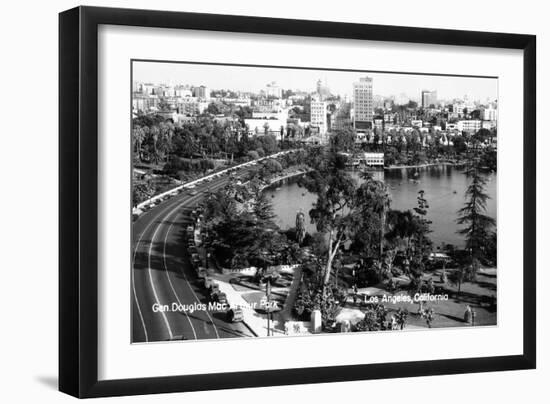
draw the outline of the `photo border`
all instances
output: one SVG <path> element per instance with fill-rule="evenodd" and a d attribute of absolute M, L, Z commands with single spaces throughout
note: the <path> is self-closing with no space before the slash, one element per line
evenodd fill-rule
<path fill-rule="evenodd" d="M 498 92 L 498 76 L 474 75 L 467 75 L 444 73 L 406 72 L 400 71 L 357 69 L 318 67 L 293 66 L 252 64 L 219 62 L 209 62 L 178 60 L 158 59 L 133 58 L 130 61 L 130 90 L 129 105 L 130 127 L 131 129 L 133 125 L 133 106 L 134 92 L 132 87 L 134 80 L 134 63 L 153 63 L 187 65 L 201 65 L 221 67 L 225 66 L 232 67 L 249 68 L 301 70 L 328 71 L 346 73 L 371 74 L 404 75 L 417 76 L 426 76 L 470 78 L 497 80 L 497 94 Z M 130 161 L 131 161 L 130 180 L 131 185 L 130 190 L 132 192 L 134 182 L 133 174 L 134 166 L 134 158 L 131 139 L 132 134 L 130 129 Z M 134 236 L 134 221 L 130 220 L 130 231 L 131 237 L 130 254 L 133 257 L 136 246 Z M 134 344 L 165 343 L 171 341 L 156 341 L 136 342 L 132 340 L 133 336 L 132 331 L 130 331 L 131 338 L 130 343 Z M 495 324 L 485 325 L 476 325 L 475 328 L 488 327 L 498 327 L 498 320 Z M 130 269 L 130 280 L 133 277 L 134 263 L 132 258 Z M 130 305 L 131 311 L 136 301 L 135 298 L 130 297 Z M 203 341 L 200 339 L 185 341 L 178 341 L 178 343 L 187 342 L 198 342 Z M 442 327 L 438 330 L 457 328 L 457 326 Z M 132 327 L 133 318 L 132 312 L 130 312 L 131 324 Z M 497 306 L 498 304 L 498 291 L 499 289 L 497 285 Z M 223 340 L 230 340 L 234 338 L 220 338 Z M 292 337 L 301 337 L 304 335 L 293 335 Z M 132 201 L 132 193 L 128 196 Z M 132 218 L 132 210 L 128 213 Z M 249 337 L 237 337 L 240 338 L 251 338 Z M 270 338 L 268 337 L 258 337 L 261 338 Z M 132 289 L 131 296 L 134 293 Z"/>

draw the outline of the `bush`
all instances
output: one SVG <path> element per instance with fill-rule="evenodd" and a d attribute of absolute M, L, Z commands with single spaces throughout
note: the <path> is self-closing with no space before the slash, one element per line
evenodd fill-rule
<path fill-rule="evenodd" d="M 365 285 L 370 286 L 378 284 L 382 282 L 383 278 L 380 272 L 374 268 L 369 268 L 364 272 L 362 277 L 359 279 L 363 281 Z"/>
<path fill-rule="evenodd" d="M 163 173 L 174 177 L 179 176 L 179 171 L 188 172 L 205 172 L 215 167 L 215 163 L 211 160 L 207 159 L 198 159 L 194 160 L 184 159 L 178 157 L 174 157 L 170 159 L 170 160 L 163 168 Z"/>

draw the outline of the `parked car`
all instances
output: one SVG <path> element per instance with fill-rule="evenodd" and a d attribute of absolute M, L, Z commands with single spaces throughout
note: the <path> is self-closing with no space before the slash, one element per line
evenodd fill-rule
<path fill-rule="evenodd" d="M 199 279 L 203 281 L 202 282 L 203 286 L 207 289 L 209 289 L 212 283 L 214 282 L 212 278 L 208 276 L 208 273 L 203 279 Z"/>
<path fill-rule="evenodd" d="M 227 295 L 223 292 L 219 292 L 218 294 L 217 292 L 216 299 L 215 299 L 218 303 L 223 304 L 227 304 Z"/>
<path fill-rule="evenodd" d="M 230 322 L 240 322 L 244 320 L 244 316 L 243 311 L 240 307 L 236 307 L 234 308 L 230 308 L 227 312 L 227 320 Z"/>
<path fill-rule="evenodd" d="M 198 279 L 205 279 L 207 276 L 207 271 L 205 267 L 199 266 L 196 271 Z"/>
<path fill-rule="evenodd" d="M 219 285 L 215 282 L 211 282 L 210 286 L 209 287 L 209 295 L 211 300 L 215 300 L 215 296 L 220 292 L 219 287 Z"/>

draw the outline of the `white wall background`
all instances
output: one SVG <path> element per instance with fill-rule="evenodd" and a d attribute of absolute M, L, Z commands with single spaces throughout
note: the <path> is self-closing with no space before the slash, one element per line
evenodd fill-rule
<path fill-rule="evenodd" d="M 29 402 L 49 403 L 68 402 L 70 398 L 56 391 L 57 379 L 57 56 L 57 13 L 80 4 L 74 1 L 60 0 L 54 4 L 35 0 L 3 3 L 0 30 L 1 61 L 0 66 L 1 97 L 0 156 L 1 183 L 0 204 L 0 381 L 0 401 L 8 403 Z M 433 1 L 393 0 L 387 3 L 345 0 L 333 2 L 282 0 L 267 2 L 252 0 L 206 0 L 190 3 L 163 0 L 130 2 L 113 0 L 109 1 L 89 1 L 87 5 L 142 8 L 341 21 L 350 22 L 525 33 L 537 34 L 538 38 L 538 202 L 538 285 L 548 285 L 550 275 L 544 269 L 549 263 L 548 246 L 550 239 L 544 227 L 549 225 L 547 208 L 550 195 L 545 179 L 550 170 L 543 166 L 544 153 L 550 146 L 550 140 L 543 131 L 545 114 L 550 108 L 549 99 L 543 95 L 549 88 L 548 72 L 550 68 L 550 31 L 544 2 L 529 0 L 507 4 L 497 1 L 464 0 L 455 4 Z M 534 371 L 508 372 L 330 384 L 119 398 L 109 401 L 145 403 L 168 402 L 205 403 L 293 402 L 312 400 L 321 403 L 351 401 L 370 402 L 383 400 L 387 403 L 436 401 L 448 404 L 455 403 L 492 401 L 519 402 L 547 395 L 546 383 L 550 375 L 550 359 L 547 341 L 550 336 L 550 328 L 546 320 L 549 304 L 539 286 L 538 369 Z"/>

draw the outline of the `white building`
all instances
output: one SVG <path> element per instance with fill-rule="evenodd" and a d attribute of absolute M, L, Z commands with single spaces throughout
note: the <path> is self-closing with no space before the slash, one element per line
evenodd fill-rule
<path fill-rule="evenodd" d="M 132 99 L 132 106 L 134 111 L 138 112 L 138 111 L 146 113 L 153 109 L 157 108 L 159 104 L 159 98 L 153 94 L 149 96 L 144 94 L 134 93 Z"/>
<path fill-rule="evenodd" d="M 325 135 L 327 131 L 327 103 L 323 101 L 311 100 L 310 110 L 311 116 L 310 121 L 312 126 L 315 126 L 319 128 L 319 135 Z"/>
<path fill-rule="evenodd" d="M 475 110 L 476 108 L 475 104 L 467 100 L 464 100 L 466 101 L 455 103 L 453 105 L 453 111 L 452 116 L 458 118 L 465 116 L 464 115 L 464 110 L 468 114 Z"/>
<path fill-rule="evenodd" d="M 187 97 L 183 98 L 179 98 L 176 104 L 176 108 L 179 114 L 190 116 L 194 116 L 203 113 L 208 107 L 208 102 L 204 102 L 195 97 Z"/>
<path fill-rule="evenodd" d="M 477 132 L 482 127 L 481 122 L 481 120 L 462 120 L 457 122 L 457 129 L 460 131 L 473 132 Z"/>
<path fill-rule="evenodd" d="M 265 93 L 266 97 L 282 98 L 282 88 L 278 86 L 276 82 L 274 81 L 272 82 L 267 84 L 265 89 Z"/>
<path fill-rule="evenodd" d="M 261 118 L 270 119 L 275 119 L 285 121 L 288 119 L 288 110 L 281 108 L 277 108 L 273 110 L 269 110 L 261 108 L 260 110 L 254 109 L 252 112 L 252 118 L 263 119 Z"/>
<path fill-rule="evenodd" d="M 490 108 L 485 108 L 483 111 L 483 115 L 482 117 L 484 121 L 497 121 L 497 109 L 491 108 L 493 107 L 488 107 Z"/>
<path fill-rule="evenodd" d="M 175 97 L 181 98 L 188 97 L 192 97 L 193 95 L 192 91 L 188 88 L 180 87 L 179 88 L 175 88 L 174 91 Z"/>
<path fill-rule="evenodd" d="M 384 164 L 384 153 L 364 153 L 364 156 L 365 164 L 369 166 L 383 166 Z"/>
<path fill-rule="evenodd" d="M 248 129 L 249 134 L 256 134 L 260 136 L 266 134 L 272 134 L 280 137 L 281 127 L 282 127 L 284 133 L 286 126 L 286 120 L 273 119 L 257 118 L 248 118 L 244 120 L 246 125 Z"/>

